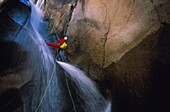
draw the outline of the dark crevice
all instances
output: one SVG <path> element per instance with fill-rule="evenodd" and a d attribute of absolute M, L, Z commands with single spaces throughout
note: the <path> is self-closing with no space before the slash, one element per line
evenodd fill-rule
<path fill-rule="evenodd" d="M 104 36 L 102 39 L 103 43 L 103 47 L 102 51 L 103 49 L 103 55 L 102 66 L 102 70 L 103 72 L 105 61 L 105 57 L 106 59 L 105 54 L 105 48 L 108 37 L 109 31 L 110 33 L 111 25 L 111 20 L 109 20 L 109 23 L 108 28 L 105 34 L 104 35 Z"/>
<path fill-rule="evenodd" d="M 66 25 L 64 27 L 64 32 L 63 36 L 66 36 L 69 25 L 70 21 L 72 17 L 72 14 L 74 10 L 77 5 L 77 0 L 74 0 L 74 1 L 71 5 L 69 13 L 67 18 L 66 19 Z"/>
<path fill-rule="evenodd" d="M 109 23 L 108 28 L 105 34 L 104 33 L 104 37 L 102 37 L 103 47 L 102 52 L 103 50 L 103 55 L 102 66 L 102 70 L 103 72 L 103 68 L 105 63 L 105 47 L 107 39 L 108 33 L 109 35 L 111 25 L 111 21 L 109 17 Z M 103 2 L 105 1 L 100 0 L 104 6 L 106 10 L 105 14 L 106 12 L 105 18 L 103 22 L 105 22 L 108 17 L 107 13 L 108 15 L 108 12 L 107 7 L 105 3 Z"/>

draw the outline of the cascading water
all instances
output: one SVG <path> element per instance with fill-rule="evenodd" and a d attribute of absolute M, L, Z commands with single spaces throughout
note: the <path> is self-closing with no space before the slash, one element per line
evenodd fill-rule
<path fill-rule="evenodd" d="M 57 61 L 58 65 L 60 65 L 68 73 L 61 73 L 62 69 L 57 67 L 55 63 L 54 58 L 51 53 L 47 46 L 45 45 L 44 40 L 47 36 L 45 33 L 48 26 L 43 20 L 43 12 L 39 9 L 43 7 L 44 0 L 38 0 L 36 6 L 32 1 L 27 2 L 27 0 L 21 0 L 22 2 L 31 7 L 30 22 L 30 24 L 28 20 L 24 27 L 20 32 L 15 40 L 16 42 L 20 44 L 24 47 L 29 51 L 28 68 L 30 68 L 27 74 L 32 74 L 32 79 L 26 84 L 21 88 L 21 92 L 24 104 L 24 112 L 32 112 L 36 111 L 43 112 L 73 112 L 71 111 L 80 112 L 111 112 L 111 103 L 106 101 L 96 88 L 94 83 L 78 68 L 67 63 Z M 69 78 L 69 82 L 75 83 L 73 87 L 69 87 L 64 80 L 61 75 L 67 75 Z M 74 89 L 75 91 L 70 90 Z M 80 100 L 76 99 L 80 98 Z M 74 92 L 70 93 L 67 92 Z"/>
<path fill-rule="evenodd" d="M 64 62 L 56 61 L 68 74 L 67 74 L 70 79 L 74 82 L 76 87 L 74 88 L 77 88 L 77 92 L 80 94 L 81 98 L 83 101 L 84 102 L 83 105 L 85 112 L 111 112 L 111 106 L 110 102 L 107 102 L 99 92 L 95 86 L 94 82 L 87 77 L 83 71 L 82 71 L 78 68 L 70 64 Z"/>
<path fill-rule="evenodd" d="M 45 31 L 47 28 L 47 24 L 42 20 L 43 16 L 42 12 L 34 3 L 30 1 L 29 4 L 26 0 L 25 2 L 31 7 L 31 12 L 30 16 L 28 20 L 22 29 L 17 36 L 18 37 L 14 40 L 26 49 L 28 53 L 28 61 L 27 65 L 29 69 L 27 71 L 27 76 L 32 76 L 31 80 L 26 84 L 20 88 L 23 101 L 24 105 L 24 112 L 36 112 L 34 111 L 43 112 L 53 112 L 57 111 L 61 112 L 63 107 L 60 105 L 64 105 L 61 101 L 61 90 L 56 73 L 56 68 L 54 60 L 53 61 L 54 58 L 47 46 L 46 46 L 43 38 L 46 38 Z M 15 21 L 20 24 L 23 24 L 22 20 L 25 20 L 25 16 L 24 11 L 21 15 L 19 12 L 14 13 L 13 11 L 11 18 L 12 16 L 14 20 Z M 17 17 L 21 16 L 20 18 L 17 18 Z M 23 16 L 24 19 L 21 19 L 22 17 Z M 14 16 L 18 16 L 15 18 L 14 17 Z M 25 75 L 25 70 L 24 73 Z"/>

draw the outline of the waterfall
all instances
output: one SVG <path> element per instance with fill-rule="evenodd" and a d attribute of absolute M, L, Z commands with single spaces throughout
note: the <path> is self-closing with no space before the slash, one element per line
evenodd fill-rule
<path fill-rule="evenodd" d="M 44 4 L 44 0 L 38 0 L 36 4 L 36 6 L 40 8 L 41 9 L 42 9 Z"/>
<path fill-rule="evenodd" d="M 94 82 L 87 77 L 84 72 L 75 66 L 72 65 L 64 62 L 56 61 L 65 71 L 67 71 L 69 79 L 73 81 L 74 82 L 76 87 L 74 88 L 76 88 L 78 92 L 81 97 L 81 98 L 84 102 L 83 106 L 85 111 L 86 112 L 111 112 L 111 103 L 106 101 L 104 98 L 99 92 L 95 86 Z"/>
<path fill-rule="evenodd" d="M 29 18 L 27 22 L 16 38 L 15 41 L 24 47 L 29 52 L 28 61 L 27 65 L 29 69 L 26 74 L 31 74 L 32 78 L 29 82 L 20 88 L 21 92 L 21 96 L 23 100 L 24 104 L 24 112 L 74 112 L 111 112 L 111 103 L 105 100 L 103 96 L 99 92 L 95 86 L 95 83 L 86 76 L 81 70 L 74 66 L 65 62 L 61 62 L 57 61 L 58 65 L 54 60 L 54 56 L 47 45 L 45 44 L 44 39 L 49 38 L 47 34 L 45 33 L 47 29 L 48 25 L 47 23 L 43 21 L 43 13 L 41 9 L 45 0 L 38 0 L 36 4 L 35 4 L 30 0 L 29 3 L 25 0 L 21 0 L 22 2 L 31 7 L 31 13 Z M 67 73 L 63 73 L 61 68 L 58 66 L 61 66 Z M 23 23 L 15 17 L 15 21 L 19 21 L 19 23 Z M 64 76 L 69 77 L 66 81 Z"/>
<path fill-rule="evenodd" d="M 29 15 L 28 21 L 26 23 L 19 33 L 14 41 L 21 45 L 28 53 L 27 61 L 28 59 L 27 68 L 29 69 L 22 74 L 27 74 L 27 76 L 32 76 L 31 80 L 20 88 L 21 94 L 22 100 L 23 98 L 24 108 L 24 112 L 56 112 L 56 110 L 60 112 L 62 112 L 62 106 L 63 104 L 61 100 L 62 99 L 61 86 L 59 83 L 59 79 L 58 79 L 56 71 L 57 71 L 53 55 L 46 44 L 45 44 L 44 40 L 48 35 L 45 34 L 48 25 L 47 23 L 43 21 L 43 14 L 41 10 L 31 1 L 27 2 L 27 0 L 25 0 L 24 3 L 29 4 L 31 8 L 31 12 Z M 13 19 L 19 24 L 23 24 L 22 20 L 26 20 L 25 19 L 19 20 L 17 19 L 25 18 L 25 15 L 23 11 L 20 15 L 18 10 L 17 12 L 13 11 L 15 12 L 9 14 L 13 14 Z M 24 16 L 24 17 L 16 18 L 19 16 Z"/>

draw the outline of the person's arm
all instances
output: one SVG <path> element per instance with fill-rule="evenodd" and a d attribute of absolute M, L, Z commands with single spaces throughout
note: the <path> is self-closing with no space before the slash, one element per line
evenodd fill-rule
<path fill-rule="evenodd" d="M 56 44 L 52 42 L 46 42 L 47 45 L 50 46 L 59 48 L 61 46 L 58 44 Z"/>

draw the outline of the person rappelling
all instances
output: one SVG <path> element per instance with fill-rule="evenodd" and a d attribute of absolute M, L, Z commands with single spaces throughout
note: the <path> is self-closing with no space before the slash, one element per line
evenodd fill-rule
<path fill-rule="evenodd" d="M 58 48 L 58 50 L 57 54 L 59 54 L 60 50 L 64 50 L 67 46 L 66 39 L 67 41 L 67 37 L 62 38 L 64 39 L 59 39 L 58 37 L 58 40 L 59 44 L 57 44 L 53 42 L 46 42 L 47 45 L 50 46 L 57 48 Z"/>

